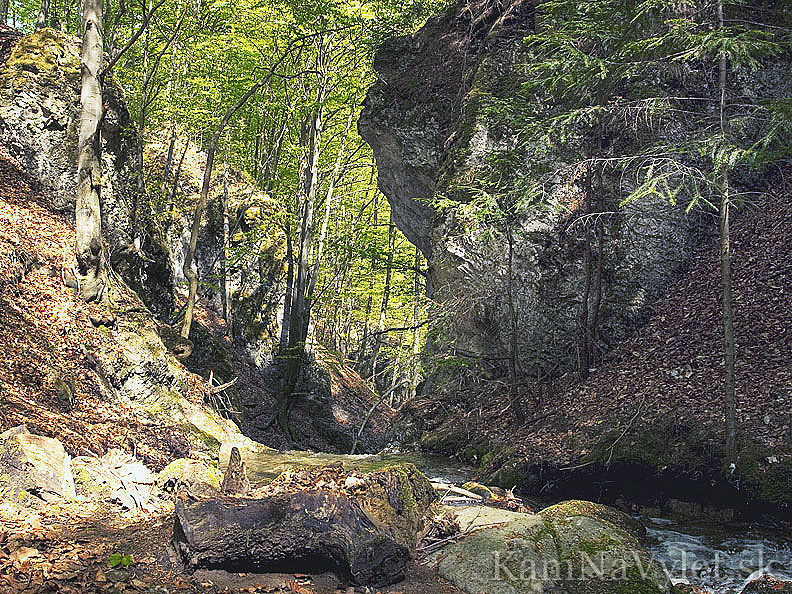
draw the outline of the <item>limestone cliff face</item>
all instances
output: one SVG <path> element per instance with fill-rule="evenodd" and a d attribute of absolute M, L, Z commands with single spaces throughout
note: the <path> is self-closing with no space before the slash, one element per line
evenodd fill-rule
<path fill-rule="evenodd" d="M 76 191 L 76 166 L 80 103 L 80 48 L 77 40 L 53 29 L 43 29 L 32 35 L 12 40 L 4 69 L 0 67 L 0 140 L 31 176 L 38 181 L 56 209 L 73 216 Z M 135 239 L 132 211 L 135 183 L 134 164 L 138 141 L 120 88 L 111 81 L 104 90 L 105 115 L 102 121 L 102 224 L 114 267 L 154 312 L 166 317 L 172 309 L 172 278 L 162 240 L 152 224 L 140 239 L 140 250 L 130 249 Z M 144 204 L 139 207 L 138 217 L 145 221 L 151 216 Z"/>
<path fill-rule="evenodd" d="M 411 37 L 393 40 L 380 50 L 374 63 L 380 79 L 369 91 L 359 125 L 360 132 L 373 149 L 379 168 L 379 186 L 392 206 L 396 223 L 429 260 L 429 294 L 440 306 L 441 330 L 433 346 L 499 373 L 505 371 L 514 347 L 519 372 L 539 376 L 576 366 L 581 306 L 585 289 L 585 223 L 579 220 L 580 175 L 564 171 L 565 163 L 557 163 L 559 192 L 551 205 L 526 203 L 516 212 L 497 218 L 485 213 L 498 209 L 497 195 L 511 194 L 520 203 L 521 172 L 533 155 L 518 140 L 516 131 L 493 117 L 491 108 L 498 101 L 515 97 L 524 79 L 519 65 L 527 60 L 522 38 L 534 27 L 531 4 L 517 0 L 511 3 L 484 2 L 471 9 L 468 3 L 450 8 Z M 602 351 L 637 327 L 697 240 L 696 222 L 679 208 L 648 198 L 620 209 L 618 190 L 599 198 L 604 249 L 593 258 L 602 262 L 601 283 L 590 284 L 590 302 L 602 290 L 596 348 Z M 476 194 L 468 190 L 484 178 L 493 192 Z M 508 155 L 494 171 L 491 155 Z M 616 187 L 621 181 L 605 177 L 604 186 Z"/>

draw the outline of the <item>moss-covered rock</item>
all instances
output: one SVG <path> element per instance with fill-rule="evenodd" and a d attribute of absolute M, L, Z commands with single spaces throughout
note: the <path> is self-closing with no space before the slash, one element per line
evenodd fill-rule
<path fill-rule="evenodd" d="M 416 542 L 414 536 L 423 526 L 423 517 L 431 504 L 436 498 L 434 490 L 426 477 L 412 464 L 399 464 L 365 475 L 364 486 L 356 500 L 366 514 L 376 522 L 386 527 L 394 534 L 394 539 L 408 547 L 411 555 L 415 553 Z"/>
<path fill-rule="evenodd" d="M 181 432 L 187 439 L 193 452 L 208 459 L 218 460 L 221 447 L 237 446 L 243 449 L 257 451 L 261 446 L 243 435 L 237 425 L 191 395 L 192 378 L 164 345 L 158 332 L 156 323 L 148 316 L 134 314 L 120 319 L 115 330 L 106 329 L 108 341 L 102 346 L 108 350 L 98 359 L 100 373 L 108 389 L 108 395 L 118 402 L 137 409 L 154 422 L 164 422 Z"/>
<path fill-rule="evenodd" d="M 486 592 L 490 594 L 517 594 L 541 592 L 552 592 L 560 594 L 660 594 L 670 591 L 670 582 L 660 566 L 656 564 L 633 536 L 604 520 L 580 515 L 566 516 L 560 514 L 549 517 L 496 510 L 498 525 L 486 524 L 431 557 L 440 574 L 468 592 Z"/>
<path fill-rule="evenodd" d="M 168 494 L 173 494 L 185 489 L 191 494 L 203 496 L 207 492 L 219 493 L 223 476 L 219 469 L 203 460 L 180 458 L 167 465 L 156 477 L 156 485 L 158 489 Z"/>
<path fill-rule="evenodd" d="M 602 520 L 614 525 L 637 538 L 641 538 L 646 535 L 646 527 L 638 520 L 616 509 L 600 504 L 588 501 L 576 500 L 570 500 L 546 508 L 539 512 L 541 516 L 551 521 L 579 516 L 584 516 Z"/>
<path fill-rule="evenodd" d="M 14 42 L 5 64 L 0 64 L 0 141 L 40 185 L 56 210 L 73 216 L 77 179 L 74 168 L 77 156 L 81 84 L 79 39 L 50 28 L 43 28 Z M 137 178 L 135 168 L 138 139 L 121 87 L 110 75 L 103 82 L 103 104 L 101 161 L 102 227 L 113 268 L 156 314 L 164 317 L 170 314 L 173 302 L 173 281 L 163 240 L 157 225 L 151 224 L 152 214 L 148 201 L 134 199 Z M 132 212 L 132 204 L 137 204 L 136 212 Z"/>

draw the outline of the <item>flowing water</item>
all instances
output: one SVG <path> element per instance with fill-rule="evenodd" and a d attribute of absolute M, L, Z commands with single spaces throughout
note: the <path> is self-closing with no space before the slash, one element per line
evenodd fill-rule
<path fill-rule="evenodd" d="M 767 573 L 786 581 L 792 581 L 792 538 L 755 529 L 747 529 L 737 532 L 721 529 L 696 527 L 676 524 L 664 518 L 653 518 L 648 522 L 647 547 L 654 557 L 666 570 L 674 583 L 680 582 L 702 587 L 716 594 L 739 593 L 747 582 Z M 369 472 L 391 465 L 406 462 L 413 463 L 433 481 L 448 482 L 460 485 L 473 477 L 476 470 L 449 459 L 416 452 L 357 455 L 343 455 L 302 451 L 280 451 L 267 449 L 259 452 L 243 454 L 251 481 L 254 486 L 266 485 L 282 472 L 289 469 L 315 467 L 340 462 L 350 469 Z M 226 451 L 222 464 L 228 463 Z"/>
<path fill-rule="evenodd" d="M 792 581 L 792 540 L 783 536 L 752 528 L 738 532 L 722 529 L 682 526 L 665 519 L 652 518 L 648 526 L 649 550 L 657 561 L 663 565 L 674 583 L 680 582 L 703 587 L 717 594 L 739 593 L 746 584 L 766 573 L 785 581 Z"/>

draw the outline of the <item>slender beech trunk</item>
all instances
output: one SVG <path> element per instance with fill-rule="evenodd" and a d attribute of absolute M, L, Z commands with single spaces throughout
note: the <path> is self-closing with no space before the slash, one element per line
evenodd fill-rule
<path fill-rule="evenodd" d="M 343 139 L 338 153 L 325 198 L 325 208 L 315 257 L 308 290 L 308 307 L 311 308 L 314 293 L 317 280 L 319 276 L 322 258 L 327 235 L 333 197 L 336 184 L 341 174 L 341 168 L 345 147 L 349 134 L 355 112 L 354 107 L 350 111 L 345 130 Z"/>
<path fill-rule="evenodd" d="M 166 208 L 168 211 L 172 207 L 178 187 L 179 180 L 183 165 L 190 142 L 191 138 L 186 137 L 183 151 L 176 169 L 168 198 L 166 202 Z"/>
<path fill-rule="evenodd" d="M 737 464 L 737 431 L 736 362 L 736 353 L 733 306 L 733 296 L 730 245 L 730 189 L 728 169 L 725 163 L 719 165 L 720 171 L 721 198 L 719 223 L 722 297 L 724 360 L 724 400 L 726 435 L 726 454 L 728 463 Z M 719 90 L 720 94 L 719 111 L 722 139 L 725 144 L 727 133 L 726 100 L 727 63 L 725 54 L 720 57 L 719 70 Z M 718 0 L 718 18 L 720 30 L 724 29 L 724 11 L 723 0 Z"/>
<path fill-rule="evenodd" d="M 223 244 L 222 259 L 223 303 L 223 316 L 226 323 L 226 333 L 229 337 L 233 337 L 232 301 L 231 276 L 229 260 L 230 238 L 229 195 L 227 180 L 227 175 L 224 179 L 224 186 L 222 210 L 223 214 Z"/>
<path fill-rule="evenodd" d="M 519 394 L 518 387 L 519 348 L 518 323 L 517 310 L 515 306 L 514 293 L 514 276 L 513 272 L 514 256 L 514 240 L 511 225 L 507 225 L 508 254 L 508 265 L 507 294 L 510 316 L 511 334 L 510 338 L 509 361 L 510 375 L 511 377 L 512 401 L 516 401 Z"/>
<path fill-rule="evenodd" d="M 385 328 L 391 288 L 393 259 L 395 244 L 395 227 L 391 213 L 388 230 L 388 246 L 385 283 L 383 291 L 383 296 L 380 308 L 378 327 L 379 332 L 376 336 L 372 358 L 372 376 L 376 386 L 377 370 L 377 363 L 382 341 L 382 332 Z"/>
<path fill-rule="evenodd" d="M 419 341 L 420 335 L 419 320 L 421 311 L 420 252 L 415 246 L 414 258 L 413 315 L 413 324 L 412 339 L 413 343 L 412 354 L 412 358 L 410 370 L 410 377 L 409 398 L 415 398 L 419 381 L 420 344 Z"/>
<path fill-rule="evenodd" d="M 142 69 L 143 81 L 141 88 L 141 102 L 138 120 L 138 134 L 139 140 L 137 150 L 137 192 L 133 198 L 132 211 L 132 226 L 133 234 L 138 235 L 138 215 L 140 203 L 146 193 L 144 171 L 144 145 L 143 140 L 145 129 L 148 99 L 148 84 L 150 80 L 149 67 L 150 29 L 147 28 L 144 36 Z M 148 12 L 149 8 L 149 0 L 146 0 L 143 5 L 143 19 Z"/>
<path fill-rule="evenodd" d="M 288 347 L 288 362 L 282 391 L 277 404 L 277 421 L 282 430 L 289 432 L 288 417 L 293 399 L 292 395 L 295 389 L 300 372 L 309 328 L 309 316 L 307 294 L 310 278 L 310 260 L 313 241 L 313 222 L 316 193 L 318 182 L 318 162 L 321 144 L 323 91 L 319 85 L 315 110 L 309 121 L 303 124 L 302 142 L 306 150 L 301 160 L 299 190 L 299 223 L 297 253 L 290 313 Z"/>
<path fill-rule="evenodd" d="M 294 252 L 290 226 L 285 229 L 287 255 L 287 273 L 281 329 L 279 352 L 280 356 L 288 356 L 288 343 L 290 331 L 291 310 L 291 306 L 293 299 L 294 275 Z"/>
<path fill-rule="evenodd" d="M 163 169 L 161 188 L 162 195 L 164 196 L 167 186 L 167 182 L 172 164 L 176 141 L 176 128 L 175 124 L 172 124 L 172 130 L 167 152 L 165 165 Z"/>
<path fill-rule="evenodd" d="M 267 192 L 272 192 L 274 188 L 274 184 L 278 174 L 279 162 L 282 150 L 282 145 L 287 126 L 288 118 L 285 112 L 281 128 L 274 146 L 271 157 L 268 154 L 267 162 L 262 166 L 264 187 Z"/>
<path fill-rule="evenodd" d="M 363 368 L 368 348 L 369 326 L 373 302 L 374 281 L 376 264 L 376 258 L 372 255 L 370 270 L 367 302 L 366 304 L 364 318 L 364 325 L 359 355 L 359 370 L 362 375 L 366 375 Z M 374 190 L 372 220 L 372 228 L 376 231 L 377 226 L 378 194 L 376 186 Z M 369 182 L 369 187 L 371 187 L 375 171 L 375 164 L 372 162 L 371 175 Z"/>
<path fill-rule="evenodd" d="M 50 0 L 41 0 L 40 7 L 36 24 L 35 29 L 38 30 L 45 27 L 47 23 L 50 7 Z"/>
<path fill-rule="evenodd" d="M 69 26 L 71 18 L 72 0 L 64 0 L 63 17 L 60 24 L 60 30 L 65 33 L 69 34 Z M 1 11 L 2 1 L 8 2 L 8 0 L 0 0 L 0 9 Z"/>
<path fill-rule="evenodd" d="M 105 286 L 104 259 L 102 240 L 100 200 L 101 178 L 101 121 L 103 117 L 102 89 L 99 74 L 102 68 L 103 52 L 103 0 L 85 0 L 83 14 L 83 37 L 81 49 L 81 105 L 78 147 L 77 191 L 75 212 L 76 222 L 76 237 L 75 250 L 80 278 L 78 284 L 80 295 L 87 301 L 101 298 Z"/>
<path fill-rule="evenodd" d="M 593 281 L 593 265 L 592 234 L 591 221 L 587 219 L 592 212 L 593 174 L 592 169 L 593 165 L 589 163 L 587 167 L 587 173 L 583 212 L 584 243 L 584 286 L 579 317 L 579 343 L 578 347 L 579 367 L 579 378 L 581 382 L 588 380 L 591 361 L 591 322 L 590 317 L 591 307 L 590 300 Z"/>
<path fill-rule="evenodd" d="M 8 19 L 9 4 L 10 0 L 0 0 L 0 24 L 4 25 L 7 23 Z"/>

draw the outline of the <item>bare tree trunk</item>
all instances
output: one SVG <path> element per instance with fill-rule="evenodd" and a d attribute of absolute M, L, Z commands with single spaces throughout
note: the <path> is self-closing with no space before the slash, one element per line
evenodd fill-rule
<path fill-rule="evenodd" d="M 589 220 L 583 219 L 584 231 L 584 288 L 579 316 L 579 343 L 578 347 L 579 367 L 579 380 L 582 382 L 587 380 L 589 375 L 591 351 L 590 299 L 593 276 L 592 234 Z M 591 170 L 592 165 L 588 164 L 584 203 L 584 216 L 590 215 L 592 211 L 591 199 L 593 182 L 593 174 Z"/>
<path fill-rule="evenodd" d="M 75 214 L 76 220 L 76 240 L 75 249 L 79 276 L 78 287 L 81 297 L 87 301 L 101 298 L 105 287 L 104 270 L 104 255 L 102 240 L 100 196 L 101 182 L 101 123 L 103 116 L 102 88 L 98 74 L 102 68 L 103 52 L 102 22 L 103 14 L 103 0 L 85 0 L 83 14 L 83 37 L 81 49 L 81 99 L 80 128 L 78 140 L 78 179 Z"/>
<path fill-rule="evenodd" d="M 372 376 L 376 386 L 377 370 L 377 362 L 382 341 L 382 332 L 385 328 L 391 288 L 393 259 L 395 246 L 395 227 L 391 213 L 389 221 L 388 242 L 388 251 L 385 284 L 381 303 L 378 327 L 379 333 L 376 335 L 374 349 L 372 357 Z"/>
<path fill-rule="evenodd" d="M 178 184 L 185 157 L 188 150 L 191 139 L 186 136 L 185 141 L 184 148 L 177 167 L 166 204 L 166 208 L 170 209 L 173 204 L 178 187 Z"/>
<path fill-rule="evenodd" d="M 419 383 L 420 343 L 419 341 L 420 337 L 419 320 L 421 311 L 421 294 L 420 253 L 419 249 L 415 246 L 414 259 L 414 284 L 413 288 L 414 292 L 413 296 L 414 300 L 413 309 L 413 333 L 412 337 L 413 343 L 410 377 L 409 398 L 415 398 L 417 391 L 417 387 Z"/>
<path fill-rule="evenodd" d="M 344 151 L 355 112 L 353 107 L 350 111 L 341 145 L 339 149 L 325 199 L 325 208 L 316 253 L 314 260 L 308 292 L 308 300 L 311 301 L 313 297 L 317 280 L 319 276 L 322 257 L 326 240 L 335 185 L 340 177 Z"/>
<path fill-rule="evenodd" d="M 730 187 L 728 170 L 726 164 L 720 164 L 721 201 L 719 222 L 723 325 L 724 361 L 724 399 L 726 434 L 726 449 L 727 461 L 732 464 L 737 464 L 737 431 L 736 362 L 736 352 L 734 322 L 732 277 L 730 249 Z M 727 64 L 725 54 L 720 57 L 719 72 L 719 84 L 720 100 L 719 109 L 721 133 L 725 142 L 727 132 L 726 107 L 726 90 Z M 723 0 L 719 0 L 717 8 L 720 29 L 724 29 L 724 15 Z"/>
<path fill-rule="evenodd" d="M 226 333 L 229 337 L 233 337 L 232 298 L 231 273 L 229 259 L 230 240 L 229 199 L 229 194 L 227 180 L 227 176 L 224 180 L 224 188 L 222 209 L 223 215 L 223 235 L 222 270 L 223 292 L 223 315 L 226 325 Z"/>
<path fill-rule="evenodd" d="M 507 225 L 508 254 L 508 265 L 507 294 L 510 316 L 511 334 L 510 338 L 509 359 L 509 364 L 512 388 L 512 401 L 515 403 L 519 394 L 518 385 L 519 349 L 518 334 L 518 320 L 517 311 L 514 298 L 514 276 L 513 272 L 514 256 L 514 243 L 511 225 Z"/>
<path fill-rule="evenodd" d="M 46 26 L 50 8 L 50 0 L 41 0 L 40 7 L 36 24 L 35 29 L 38 30 Z"/>
<path fill-rule="evenodd" d="M 4 25 L 7 24 L 9 7 L 10 0 L 0 0 L 0 24 Z"/>
<path fill-rule="evenodd" d="M 145 129 L 147 111 L 148 95 L 148 85 L 150 78 L 148 71 L 149 63 L 150 29 L 147 28 L 144 36 L 143 57 L 142 73 L 143 77 L 143 82 L 141 90 L 141 102 L 138 123 L 138 132 L 139 140 L 137 150 L 137 191 L 133 199 L 132 211 L 132 225 L 133 233 L 136 237 L 138 233 L 138 214 L 140 202 L 144 197 L 146 193 L 144 171 L 144 145 L 143 141 Z M 143 19 L 148 12 L 149 0 L 146 0 L 143 5 Z"/>
<path fill-rule="evenodd" d="M 280 429 L 289 432 L 288 417 L 293 400 L 292 395 L 295 389 L 301 369 L 308 332 L 310 319 L 309 305 L 307 292 L 310 280 L 310 254 L 313 242 L 313 221 L 316 192 L 318 184 L 318 171 L 321 142 L 322 120 L 322 91 L 321 84 L 317 94 L 317 106 L 309 122 L 303 124 L 302 141 L 306 151 L 302 161 L 299 183 L 299 224 L 298 245 L 294 279 L 293 294 L 290 312 L 289 335 L 287 350 L 288 362 L 282 392 L 279 398 L 276 415 Z"/>
<path fill-rule="evenodd" d="M 364 325 L 360 348 L 358 357 L 359 361 L 358 370 L 362 375 L 366 375 L 364 365 L 368 348 L 369 331 L 370 331 L 369 325 L 373 302 L 374 277 L 376 260 L 372 255 L 371 262 L 367 302 L 365 308 Z M 378 192 L 376 186 L 374 189 L 372 221 L 372 228 L 376 231 L 377 224 Z M 375 172 L 375 164 L 372 162 L 369 186 L 373 185 L 372 184 Z"/>
<path fill-rule="evenodd" d="M 294 275 L 294 253 L 290 227 L 285 230 L 287 245 L 287 274 L 281 330 L 279 353 L 282 356 L 288 356 L 288 343 L 290 332 L 291 306 L 293 299 Z"/>
<path fill-rule="evenodd" d="M 161 189 L 163 197 L 166 190 L 169 175 L 172 164 L 176 141 L 176 128 L 175 124 L 172 124 L 172 130 L 167 153 L 166 156 L 166 161 L 163 170 Z"/>

